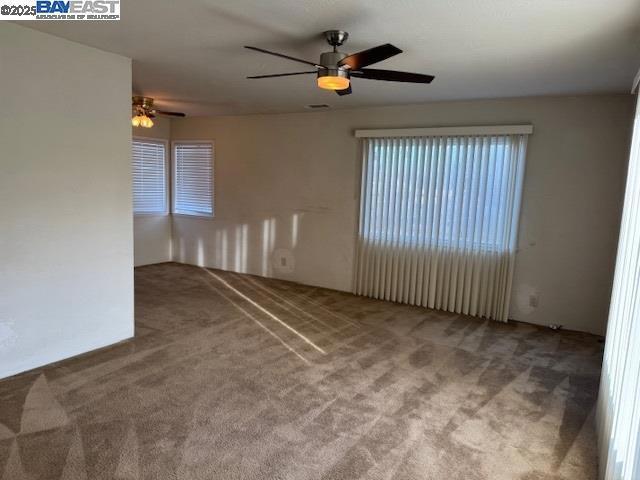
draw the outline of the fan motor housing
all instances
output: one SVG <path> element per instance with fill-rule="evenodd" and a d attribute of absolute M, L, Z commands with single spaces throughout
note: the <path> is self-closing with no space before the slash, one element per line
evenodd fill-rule
<path fill-rule="evenodd" d="M 321 54 L 320 59 L 320 64 L 328 68 L 318 68 L 318 78 L 328 76 L 337 76 L 345 78 L 350 78 L 349 69 L 338 65 L 339 61 L 348 56 L 346 53 L 336 51 L 334 52 L 326 52 Z"/>
<path fill-rule="evenodd" d="M 153 98 L 149 97 L 139 96 L 135 96 L 132 98 L 132 102 L 134 106 L 139 106 L 146 109 L 150 109 L 153 108 Z"/>
<path fill-rule="evenodd" d="M 338 63 L 343 59 L 348 56 L 346 53 L 336 51 L 334 52 L 326 52 L 321 54 L 320 59 L 320 64 L 326 67 L 331 69 L 333 68 L 338 69 Z"/>

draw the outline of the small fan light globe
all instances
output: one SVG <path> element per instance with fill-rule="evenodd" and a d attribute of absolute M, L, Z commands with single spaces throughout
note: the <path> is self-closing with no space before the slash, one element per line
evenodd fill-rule
<path fill-rule="evenodd" d="M 349 88 L 350 82 L 349 78 L 344 77 L 340 76 L 319 76 L 317 80 L 318 87 L 329 90 L 343 90 Z"/>
<path fill-rule="evenodd" d="M 135 115 L 132 119 L 132 126 L 137 127 L 151 128 L 154 124 L 152 120 L 148 116 L 144 115 Z"/>
<path fill-rule="evenodd" d="M 145 128 L 149 128 L 153 127 L 154 124 L 152 120 L 148 116 L 144 115 L 143 115 L 141 120 L 140 125 Z"/>

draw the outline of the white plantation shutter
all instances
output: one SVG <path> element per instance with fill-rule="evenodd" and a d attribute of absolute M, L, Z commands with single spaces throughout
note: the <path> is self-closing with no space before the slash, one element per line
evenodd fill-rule
<path fill-rule="evenodd" d="M 195 143 L 181 142 L 174 144 L 174 213 L 192 215 L 213 216 L 213 144 L 201 142 Z"/>
<path fill-rule="evenodd" d="M 136 139 L 132 140 L 132 158 L 133 208 L 135 214 L 167 214 L 167 190 L 166 147 L 164 142 L 151 140 Z"/>

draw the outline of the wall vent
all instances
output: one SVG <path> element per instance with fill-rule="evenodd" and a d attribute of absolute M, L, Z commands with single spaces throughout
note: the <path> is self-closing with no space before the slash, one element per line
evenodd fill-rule
<path fill-rule="evenodd" d="M 330 108 L 328 104 L 310 104 L 305 107 L 306 108 L 311 110 L 315 110 L 328 109 Z"/>

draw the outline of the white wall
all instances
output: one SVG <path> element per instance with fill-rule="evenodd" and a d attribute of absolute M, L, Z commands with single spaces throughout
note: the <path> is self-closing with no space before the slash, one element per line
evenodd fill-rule
<path fill-rule="evenodd" d="M 130 60 L 6 22 L 0 22 L 0 242 L 0 378 L 116 342 L 133 335 L 133 259 L 130 148 L 130 115 L 131 71 Z"/>
<path fill-rule="evenodd" d="M 514 319 L 546 325 L 556 323 L 570 329 L 604 333 L 619 221 L 633 103 L 629 95 L 611 96 L 549 97 L 460 102 L 446 102 L 421 105 L 295 114 L 190 118 L 172 121 L 172 139 L 213 139 L 215 143 L 215 219 L 173 217 L 174 258 L 178 261 L 281 278 L 346 291 L 351 291 L 359 189 L 359 155 L 354 128 L 393 128 L 430 126 L 534 123 L 535 131 L 529 142 L 527 166 L 511 315 Z M 295 268 L 279 268 L 281 254 L 294 256 Z M 539 307 L 529 307 L 529 295 L 539 294 Z"/>
<path fill-rule="evenodd" d="M 172 261 L 172 228 L 170 215 L 135 215 L 133 223 L 134 227 L 134 266 L 139 266 Z M 167 118 L 158 117 L 154 119 L 154 124 L 153 128 L 132 127 L 132 136 L 166 140 L 168 144 L 167 159 L 170 160 L 170 131 L 171 121 Z"/>

